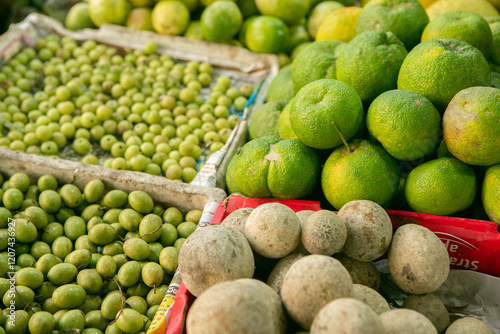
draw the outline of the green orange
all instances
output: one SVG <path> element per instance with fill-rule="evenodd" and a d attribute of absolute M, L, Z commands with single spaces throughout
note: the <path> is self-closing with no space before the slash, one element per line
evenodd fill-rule
<path fill-rule="evenodd" d="M 202 13 L 200 21 L 204 38 L 209 41 L 222 42 L 232 39 L 238 32 L 241 26 L 243 19 L 241 12 L 235 2 L 223 0 L 225 1 L 217 1 L 209 5 Z"/>
<path fill-rule="evenodd" d="M 333 12 L 338 9 L 344 8 L 344 5 L 338 2 L 334 1 L 324 1 L 319 3 L 313 8 L 309 14 L 308 23 L 307 28 L 308 26 L 308 31 L 311 37 L 314 39 L 318 30 L 318 29 L 327 16 Z"/>
<path fill-rule="evenodd" d="M 98 27 L 105 23 L 112 24 L 123 25 L 127 18 L 131 9 L 130 3 L 126 0 L 89 0 L 89 14 L 90 18 L 94 24 Z"/>
<path fill-rule="evenodd" d="M 279 53 L 285 49 L 288 39 L 288 29 L 285 23 L 279 18 L 271 16 L 258 16 L 258 17 L 250 19 L 245 33 L 245 41 L 248 48 L 252 51 L 258 53 Z"/>
<path fill-rule="evenodd" d="M 500 17 L 490 17 L 486 18 L 487 23 L 488 22 L 490 29 L 492 33 L 492 48 L 489 60 L 495 64 L 496 65 L 500 65 Z"/>
<path fill-rule="evenodd" d="M 324 149 L 333 148 L 342 144 L 344 140 L 348 140 L 352 138 L 361 127 L 363 120 L 363 106 L 360 97 L 352 87 L 340 81 L 331 79 L 321 79 L 313 82 L 305 86 L 299 91 L 291 102 L 290 109 L 290 121 L 294 132 L 301 141 L 308 146 L 320 149 Z"/>
<path fill-rule="evenodd" d="M 461 91 L 453 98 L 445 112 L 443 118 L 443 132 L 445 143 L 449 150 L 455 157 L 464 162 L 473 165 L 489 166 L 500 162 L 500 90 L 496 88 L 486 87 L 472 87 Z"/>
<path fill-rule="evenodd" d="M 201 26 L 201 23 L 198 21 L 191 21 L 188 26 L 184 34 L 185 37 L 191 39 L 199 40 L 203 40 L 203 34 Z"/>
<path fill-rule="evenodd" d="M 477 189 L 477 183 L 476 176 L 472 167 L 454 158 L 449 158 L 445 157 L 432 160 L 420 165 L 412 170 L 408 176 L 405 183 L 405 194 L 408 203 L 413 210 L 424 213 L 438 215 L 450 215 L 467 209 L 474 201 Z"/>
<path fill-rule="evenodd" d="M 153 9 L 151 18 L 153 27 L 154 27 L 155 31 L 161 34 L 172 35 L 181 35 L 186 29 L 190 19 L 190 12 L 183 2 L 176 0 L 165 1 L 165 0 L 157 3 Z"/>
<path fill-rule="evenodd" d="M 421 40 L 424 41 L 432 39 L 452 38 L 466 42 L 482 51 L 485 57 L 489 57 L 492 46 L 492 32 L 487 21 L 479 15 L 471 12 L 461 11 L 454 11 L 440 15 L 430 22 L 425 28 L 422 34 Z"/>
<path fill-rule="evenodd" d="M 486 172 L 485 176 L 483 180 L 482 191 L 482 200 L 484 208 L 489 218 L 493 221 L 500 223 L 500 164 L 496 164 L 498 165 L 491 166 Z"/>
<path fill-rule="evenodd" d="M 376 30 L 389 31 L 393 33 L 401 40 L 409 51 L 420 42 L 420 37 L 424 29 L 429 22 L 429 19 L 425 10 L 417 0 L 372 0 L 365 5 L 358 19 L 356 30 L 358 34 L 368 31 Z"/>
<path fill-rule="evenodd" d="M 292 64 L 291 73 L 295 92 L 297 92 L 307 84 L 320 79 L 336 79 L 336 61 L 340 52 L 345 44 L 339 41 L 330 40 L 332 41 L 320 41 L 314 42 L 305 47 L 295 59 Z"/>
<path fill-rule="evenodd" d="M 90 17 L 89 11 L 89 7 L 88 3 L 82 2 L 74 5 L 69 11 L 66 17 L 65 21 L 65 25 L 67 29 L 74 30 L 89 28 L 94 28 L 95 26 Z"/>
<path fill-rule="evenodd" d="M 130 13 L 129 17 L 127 19 L 126 26 L 133 29 L 138 30 L 144 30 L 153 31 L 154 29 L 152 23 L 152 10 L 149 8 L 134 8 Z"/>
<path fill-rule="evenodd" d="M 280 138 L 287 139 L 296 139 L 298 138 L 296 134 L 294 132 L 291 125 L 290 120 L 290 108 L 291 102 L 289 102 L 280 113 L 278 121 L 278 134 Z"/>
<path fill-rule="evenodd" d="M 370 102 L 385 91 L 397 88 L 397 81 L 400 68 L 407 54 L 407 52 L 402 42 L 398 39 L 396 35 L 390 32 L 376 31 L 368 31 L 357 36 L 344 47 L 337 60 L 337 79 L 351 85 L 358 93 L 363 101 Z"/>
<path fill-rule="evenodd" d="M 426 10 L 431 21 L 438 16 L 448 12 L 455 11 L 467 11 L 475 13 L 484 17 L 494 16 L 498 16 L 499 12 L 495 8 L 488 0 L 438 0 L 429 5 Z"/>
<path fill-rule="evenodd" d="M 281 110 L 285 107 L 286 102 L 281 102 L 275 101 L 265 103 L 252 113 L 249 128 L 249 134 L 250 140 L 256 139 L 267 136 L 278 136 L 278 120 Z"/>
<path fill-rule="evenodd" d="M 444 111 L 448 104 L 457 93 L 466 88 L 476 86 L 491 86 L 491 72 L 484 56 L 478 49 L 465 42 L 454 39 L 440 39 L 438 40 L 429 40 L 421 43 L 412 50 L 405 59 L 399 72 L 398 83 L 398 88 L 415 92 L 421 94 L 431 101 L 438 110 Z"/>
<path fill-rule="evenodd" d="M 286 46 L 284 50 L 284 52 L 290 54 L 296 46 L 297 46 L 303 43 L 310 41 L 310 39 L 309 34 L 305 25 L 303 24 L 299 24 L 289 27 L 288 32 L 288 36 Z"/>
<path fill-rule="evenodd" d="M 295 95 L 294 84 L 293 84 L 291 71 L 292 63 L 281 68 L 276 76 L 272 81 L 269 86 L 267 93 L 267 101 L 289 101 Z"/>
<path fill-rule="evenodd" d="M 260 13 L 263 15 L 273 16 L 282 19 L 286 24 L 291 25 L 298 23 L 302 18 L 304 18 L 309 11 L 309 0 L 255 0 L 256 5 Z"/>
<path fill-rule="evenodd" d="M 238 154 L 234 156 L 229 165 L 226 176 L 226 182 L 229 193 L 240 193 L 245 196 L 254 197 L 299 198 L 307 196 L 314 190 L 319 173 L 319 162 L 315 152 L 296 139 L 283 139 L 273 136 L 269 136 L 251 141 L 244 145 Z"/>
<path fill-rule="evenodd" d="M 402 90 L 392 90 L 379 95 L 371 104 L 368 110 L 366 120 L 367 127 L 370 134 L 381 143 L 388 153 L 398 160 L 415 160 L 423 157 L 431 153 L 439 142 L 441 122 L 441 117 L 439 112 L 428 99 L 416 93 Z"/>
<path fill-rule="evenodd" d="M 336 40 L 344 42 L 350 42 L 356 35 L 356 27 L 359 16 L 362 10 L 358 7 L 348 7 L 344 8 L 338 9 L 331 13 L 326 17 L 318 28 L 315 37 L 316 41 L 329 40 Z"/>
<path fill-rule="evenodd" d="M 321 183 L 324 195 L 332 206 L 338 210 L 345 204 L 354 200 L 371 200 L 383 206 L 389 203 L 397 191 L 400 177 L 397 162 L 378 144 L 368 140 L 355 140 L 349 143 L 349 148 L 342 146 L 333 151 L 324 166 L 321 177 Z"/>

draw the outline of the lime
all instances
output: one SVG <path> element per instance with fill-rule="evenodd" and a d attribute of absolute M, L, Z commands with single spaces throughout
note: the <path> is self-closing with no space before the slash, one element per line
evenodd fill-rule
<path fill-rule="evenodd" d="M 153 31 L 154 29 L 152 23 L 152 9 L 148 8 L 133 8 L 128 17 L 125 25 L 131 29 L 140 30 L 144 30 Z"/>
<path fill-rule="evenodd" d="M 127 18 L 131 9 L 130 3 L 126 0 L 89 0 L 89 14 L 90 18 L 94 24 L 98 27 L 105 23 L 112 24 L 123 25 Z"/>
<path fill-rule="evenodd" d="M 167 1 L 161 1 L 157 3 L 153 9 L 151 16 L 152 24 L 157 33 L 169 35 L 181 35 L 186 29 L 190 19 L 190 12 L 183 2 L 176 0 L 171 0 Z"/>
<path fill-rule="evenodd" d="M 260 13 L 264 15 L 273 16 L 281 19 L 289 25 L 292 25 L 299 22 L 309 11 L 309 0 L 254 0 Z"/>
<path fill-rule="evenodd" d="M 65 24 L 66 28 L 72 30 L 76 30 L 88 28 L 94 28 L 95 26 L 90 17 L 89 4 L 85 2 L 81 2 L 74 5 L 69 11 L 67 15 L 65 20 Z"/>
<path fill-rule="evenodd" d="M 254 52 L 261 53 L 278 53 L 284 50 L 286 46 L 288 38 L 288 29 L 285 23 L 279 18 L 271 16 L 260 16 L 250 20 L 246 29 L 245 37 L 245 41 L 249 49 Z"/>
<path fill-rule="evenodd" d="M 242 15 L 237 5 L 233 1 L 217 1 L 208 6 L 203 12 L 200 21 L 203 35 L 206 40 L 217 42 L 222 42 L 227 41 L 234 37 L 238 32 L 241 26 L 243 19 Z"/>

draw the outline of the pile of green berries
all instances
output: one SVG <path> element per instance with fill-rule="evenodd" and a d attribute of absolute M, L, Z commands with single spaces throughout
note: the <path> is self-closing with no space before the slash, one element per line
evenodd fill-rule
<path fill-rule="evenodd" d="M 26 47 L 0 69 L 0 146 L 32 154 L 68 157 L 74 152 L 82 162 L 92 164 L 100 163 L 109 168 L 140 171 L 155 175 L 165 174 L 167 178 L 190 183 L 197 173 L 197 162 L 204 149 L 211 154 L 222 147 L 240 118 L 229 110 L 242 111 L 254 89 L 247 83 L 239 88 L 231 87 L 231 78 L 220 75 L 215 81 L 212 65 L 193 61 L 183 64 L 174 62 L 169 56 L 155 54 L 156 47 L 148 42 L 144 50 L 120 50 L 89 40 L 79 44 L 73 38 L 50 35 L 36 41 L 34 48 Z M 104 161 L 100 158 L 107 154 L 109 158 Z M 73 149 L 68 153 L 68 146 Z"/>
<path fill-rule="evenodd" d="M 171 279 L 177 268 L 178 253 L 185 239 L 195 230 L 202 213 L 199 209 L 190 211 L 184 216 L 181 211 L 173 207 L 167 208 L 155 203 L 146 192 L 134 191 L 128 194 L 120 190 L 106 190 L 106 186 L 99 180 L 90 181 L 82 190 L 71 184 L 60 185 L 52 175 L 43 175 L 33 185 L 25 173 L 15 173 L 5 183 L 0 173 L 0 293 L 0 333 L 50 333 L 54 330 L 79 329 L 81 333 L 131 333 L 146 332 L 157 309 L 162 301 Z"/>

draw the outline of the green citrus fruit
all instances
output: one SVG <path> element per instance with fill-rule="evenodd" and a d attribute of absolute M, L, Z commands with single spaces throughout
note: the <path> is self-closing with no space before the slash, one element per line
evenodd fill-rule
<path fill-rule="evenodd" d="M 319 26 L 315 37 L 316 41 L 327 40 L 336 40 L 344 42 L 350 42 L 356 35 L 356 29 L 357 21 L 361 12 L 361 8 L 357 7 L 349 7 L 338 9 L 328 15 Z"/>
<path fill-rule="evenodd" d="M 482 201 L 486 212 L 489 218 L 493 221 L 500 223 L 500 163 L 489 168 L 486 172 L 486 174 L 483 180 L 482 193 Z"/>
<path fill-rule="evenodd" d="M 246 40 L 246 32 L 249 25 L 251 21 L 257 17 L 258 16 L 253 16 L 244 20 L 244 22 L 243 22 L 240 30 L 238 35 L 238 39 L 243 46 L 246 47 L 247 47 Z"/>
<path fill-rule="evenodd" d="M 456 93 L 466 88 L 476 86 L 491 86 L 491 72 L 484 56 L 478 49 L 465 42 L 454 39 L 439 39 L 426 41 L 418 45 L 409 53 L 400 69 L 398 80 L 398 89 L 408 90 L 421 94 L 430 100 L 439 111 L 444 111 Z"/>
<path fill-rule="evenodd" d="M 329 40 L 331 41 L 319 41 L 309 44 L 295 59 L 292 64 L 291 73 L 295 92 L 297 92 L 306 85 L 314 81 L 321 79 L 337 79 L 336 73 L 337 71 L 336 62 L 340 52 L 346 44 L 339 41 Z"/>
<path fill-rule="evenodd" d="M 65 24 L 66 28 L 72 30 L 76 30 L 88 28 L 96 28 L 90 17 L 89 10 L 89 4 L 85 2 L 81 2 L 74 5 L 69 11 L 67 15 L 65 20 Z"/>
<path fill-rule="evenodd" d="M 492 33 L 492 49 L 490 55 L 489 61 L 490 61 L 496 65 L 500 65 L 500 17 L 489 17 L 485 19 L 489 24 L 490 29 Z"/>
<path fill-rule="evenodd" d="M 393 33 L 401 40 L 409 51 L 420 42 L 420 37 L 424 29 L 429 22 L 429 19 L 425 10 L 417 0 L 374 0 L 367 3 L 360 15 L 358 19 L 356 30 L 358 34 L 368 31 L 376 30 L 389 31 Z"/>
<path fill-rule="evenodd" d="M 149 7 L 153 6 L 154 2 L 154 0 L 129 0 L 132 5 L 134 8 L 143 7 Z"/>
<path fill-rule="evenodd" d="M 408 203 L 413 210 L 429 214 L 440 215 L 450 215 L 466 209 L 472 204 L 475 198 L 477 189 L 477 180 L 473 169 L 466 164 L 454 158 L 439 158 L 420 165 L 411 171 L 406 180 L 405 185 L 405 193 Z"/>
<path fill-rule="evenodd" d="M 292 65 L 290 64 L 281 68 L 276 76 L 272 81 L 269 86 L 267 93 L 267 101 L 287 101 L 293 98 L 295 92 L 291 75 L 291 69 Z"/>
<path fill-rule="evenodd" d="M 282 111 L 286 103 L 287 102 L 269 102 L 264 104 L 252 113 L 252 115 L 249 127 L 249 134 L 250 140 L 256 139 L 268 136 L 278 136 L 278 120 L 280 112 Z"/>
<path fill-rule="evenodd" d="M 482 51 L 486 58 L 490 55 L 492 44 L 492 33 L 487 21 L 479 15 L 474 13 L 462 11 L 455 11 L 446 13 L 437 17 L 426 26 L 422 34 L 421 40 L 424 41 L 432 39 L 452 38 L 466 42 Z"/>
<path fill-rule="evenodd" d="M 126 26 L 132 29 L 138 30 L 142 30 L 153 31 L 154 29 L 152 23 L 152 10 L 149 8 L 134 8 L 130 13 L 129 17 L 127 19 Z"/>
<path fill-rule="evenodd" d="M 296 46 L 297 46 L 310 40 L 309 35 L 306 28 L 304 24 L 299 24 L 293 26 L 289 28 L 287 42 L 284 51 L 285 53 L 290 54 Z"/>
<path fill-rule="evenodd" d="M 167 35 L 181 35 L 186 29 L 190 19 L 190 12 L 183 2 L 175 0 L 170 0 L 166 1 L 161 1 L 157 3 L 153 9 L 151 18 L 153 27 L 156 32 Z"/>
<path fill-rule="evenodd" d="M 258 9 L 256 5 L 255 0 L 240 0 L 239 2 L 238 0 L 238 5 L 241 11 L 243 16 L 245 19 L 252 16 L 257 15 L 259 14 Z"/>
<path fill-rule="evenodd" d="M 232 39 L 238 32 L 241 26 L 243 19 L 242 15 L 237 5 L 231 1 L 216 1 L 205 9 L 202 14 L 200 19 L 203 35 L 206 40 L 217 42 L 223 42 Z"/>
<path fill-rule="evenodd" d="M 485 87 L 472 87 L 461 91 L 455 96 L 448 106 L 443 117 L 443 129 L 444 139 L 449 150 L 456 158 L 468 164 L 487 166 L 500 163 L 500 90 L 495 88 Z"/>
<path fill-rule="evenodd" d="M 293 62 L 304 49 L 308 46 L 314 42 L 304 42 L 306 43 L 302 43 L 295 47 L 291 54 L 291 61 Z"/>
<path fill-rule="evenodd" d="M 438 158 L 447 157 L 454 157 L 449 151 L 444 140 L 442 140 L 439 146 L 436 151 L 437 156 Z"/>
<path fill-rule="evenodd" d="M 184 34 L 185 37 L 191 39 L 199 40 L 203 40 L 203 34 L 201 26 L 201 23 L 198 21 L 191 21 L 188 26 Z"/>
<path fill-rule="evenodd" d="M 432 3 L 436 1 L 437 0 L 418 0 L 423 7 L 425 8 L 429 7 Z"/>
<path fill-rule="evenodd" d="M 207 7 L 213 3 L 217 1 L 222 1 L 220 0 L 201 0 L 201 4 L 206 7 Z M 236 2 L 236 0 L 232 0 L 230 1 Z"/>
<path fill-rule="evenodd" d="M 130 12 L 131 8 L 130 3 L 126 0 L 89 0 L 89 14 L 92 21 L 99 28 L 101 25 L 106 23 L 111 24 L 123 25 L 125 22 Z"/>
<path fill-rule="evenodd" d="M 188 8 L 191 13 L 199 7 L 199 0 L 181 0 L 187 7 Z"/>
<path fill-rule="evenodd" d="M 440 133 L 441 117 L 439 112 L 428 99 L 416 93 L 402 90 L 392 90 L 379 95 L 371 104 L 368 110 L 366 118 L 366 122 L 369 133 L 380 142 L 386 151 L 398 160 L 415 160 L 423 157 L 432 152 L 439 142 Z"/>
<path fill-rule="evenodd" d="M 357 36 L 344 47 L 337 61 L 337 79 L 351 85 L 358 93 L 363 101 L 371 101 L 383 92 L 397 88 L 397 82 L 399 70 L 407 54 L 407 52 L 401 41 L 392 32 L 372 31 L 368 31 Z"/>
<path fill-rule="evenodd" d="M 431 21 L 435 18 L 445 13 L 453 11 L 467 11 L 475 13 L 484 17 L 493 16 L 498 16 L 499 13 L 492 4 L 485 0 L 440 0 L 434 2 L 426 8 L 427 13 Z"/>
<path fill-rule="evenodd" d="M 264 15 L 273 16 L 281 19 L 290 26 L 297 23 L 303 18 L 304 18 L 309 11 L 309 0 L 254 0 L 260 13 Z"/>
<path fill-rule="evenodd" d="M 492 79 L 492 86 L 495 88 L 500 88 L 500 73 L 492 71 L 491 73 Z"/>
<path fill-rule="evenodd" d="M 314 40 L 319 27 L 328 15 L 338 9 L 344 8 L 344 5 L 336 1 L 324 1 L 319 3 L 313 8 L 309 14 L 307 27 L 310 35 Z"/>
<path fill-rule="evenodd" d="M 259 53 L 278 53 L 284 50 L 286 46 L 288 38 L 288 29 L 285 23 L 280 18 L 269 16 L 258 16 L 258 17 L 250 19 L 247 28 L 246 27 L 245 40 L 247 46 L 251 51 Z"/>
<path fill-rule="evenodd" d="M 229 193 L 237 192 L 250 197 L 302 198 L 308 195 L 314 190 L 319 172 L 319 162 L 315 152 L 296 139 L 283 139 L 273 136 L 269 136 L 251 141 L 244 145 L 239 153 L 233 157 L 228 167 L 226 178 Z"/>
<path fill-rule="evenodd" d="M 294 132 L 291 125 L 290 120 L 290 110 L 291 102 L 289 102 L 281 112 L 278 119 L 278 134 L 280 138 L 287 139 L 298 139 L 297 135 Z"/>
<path fill-rule="evenodd" d="M 321 179 L 321 183 L 324 194 L 330 204 L 338 210 L 345 204 L 354 200 L 371 200 L 383 206 L 389 203 L 398 189 L 399 179 L 399 172 L 397 163 L 380 145 L 374 142 L 366 140 L 354 140 L 348 144 L 349 148 L 342 146 L 334 150 L 327 160 L 323 168 Z"/>
<path fill-rule="evenodd" d="M 333 148 L 342 144 L 343 140 L 347 140 L 351 139 L 361 126 L 363 119 L 363 107 L 360 97 L 352 87 L 340 81 L 331 79 L 321 79 L 313 82 L 303 87 L 297 94 L 291 102 L 290 111 L 290 119 L 293 130 L 299 139 L 306 145 L 314 148 L 323 149 Z"/>

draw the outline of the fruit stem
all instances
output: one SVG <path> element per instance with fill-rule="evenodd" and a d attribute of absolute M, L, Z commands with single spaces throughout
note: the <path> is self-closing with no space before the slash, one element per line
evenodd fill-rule
<path fill-rule="evenodd" d="M 28 304 L 18 291 L 16 286 L 15 288 L 14 286 L 14 289 L 16 293 L 21 299 L 25 304 L 25 308 L 24 309 L 28 308 L 34 313 L 32 308 L 30 307 L 29 302 Z M 9 272 L 8 274 L 10 280 L 11 278 L 12 280 L 12 277 Z"/>
<path fill-rule="evenodd" d="M 332 124 L 335 130 L 340 137 L 342 141 L 347 149 L 348 153 L 351 153 L 350 148 L 342 133 L 334 121 L 332 121 Z"/>
<path fill-rule="evenodd" d="M 113 278 L 109 279 L 117 284 L 121 297 L 121 306 L 120 310 L 114 320 L 109 323 L 108 326 L 112 325 L 113 323 L 117 321 L 117 320 L 121 314 L 124 306 L 124 302 L 123 293 L 121 288 L 118 282 Z"/>
<path fill-rule="evenodd" d="M 117 233 L 115 233 L 118 238 L 122 240 L 120 241 L 125 241 L 126 239 L 122 237 Z"/>
<path fill-rule="evenodd" d="M 162 225 L 158 226 L 155 230 L 152 231 L 139 236 L 138 237 L 140 238 L 147 235 L 152 234 L 156 232 L 160 229 Z"/>

